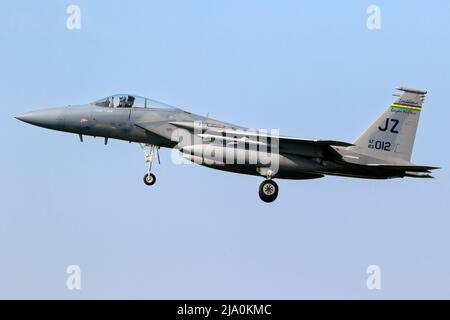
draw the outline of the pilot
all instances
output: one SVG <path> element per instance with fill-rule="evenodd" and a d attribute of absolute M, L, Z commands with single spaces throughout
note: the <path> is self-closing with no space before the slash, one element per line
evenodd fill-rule
<path fill-rule="evenodd" d="M 135 100 L 136 99 L 132 96 L 128 96 L 128 98 L 126 106 L 128 108 L 132 108 Z"/>
<path fill-rule="evenodd" d="M 124 96 L 120 96 L 119 101 L 119 106 L 117 107 L 121 108 L 125 108 L 126 106 L 126 98 Z"/>
<path fill-rule="evenodd" d="M 113 101 L 114 98 L 111 96 L 109 97 L 108 98 L 108 107 L 113 107 L 114 104 Z"/>

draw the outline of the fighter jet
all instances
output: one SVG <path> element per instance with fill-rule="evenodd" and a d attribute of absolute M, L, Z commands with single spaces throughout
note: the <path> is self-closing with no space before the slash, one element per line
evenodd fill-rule
<path fill-rule="evenodd" d="M 60 107 L 30 112 L 15 117 L 19 120 L 44 128 L 78 134 L 82 143 L 84 136 L 104 137 L 106 145 L 109 138 L 138 143 L 143 149 L 147 166 L 144 183 L 150 186 L 156 183 L 156 178 L 152 171 L 152 164 L 155 158 L 159 159 L 159 147 L 172 148 L 185 159 L 198 164 L 216 169 L 243 174 L 261 176 L 264 180 L 259 187 L 259 197 L 265 202 L 272 202 L 277 198 L 279 189 L 274 179 L 315 179 L 329 175 L 373 179 L 384 179 L 410 177 L 417 178 L 433 178 L 430 174 L 436 167 L 412 164 L 411 157 L 419 118 L 427 91 L 399 87 L 396 100 L 352 143 L 333 140 L 304 138 L 283 136 L 268 130 L 253 130 L 191 113 L 154 100 L 129 94 L 114 95 L 84 105 Z"/>

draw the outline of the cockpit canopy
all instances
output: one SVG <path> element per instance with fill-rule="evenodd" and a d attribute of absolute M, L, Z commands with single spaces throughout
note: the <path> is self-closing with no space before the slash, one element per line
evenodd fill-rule
<path fill-rule="evenodd" d="M 164 103 L 160 102 L 147 98 L 129 94 L 117 94 L 101 99 L 97 101 L 93 102 L 93 104 L 100 107 L 121 108 L 145 108 L 168 109 L 173 109 L 173 107 Z"/>

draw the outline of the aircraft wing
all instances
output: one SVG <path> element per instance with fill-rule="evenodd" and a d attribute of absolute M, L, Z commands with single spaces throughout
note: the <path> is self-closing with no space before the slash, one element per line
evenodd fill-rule
<path fill-rule="evenodd" d="M 226 143 L 243 143 L 269 145 L 274 139 L 278 141 L 279 152 L 311 157 L 316 157 L 328 159 L 338 160 L 342 159 L 341 155 L 332 147 L 334 146 L 345 147 L 353 145 L 346 142 L 331 140 L 313 139 L 275 135 L 263 132 L 249 131 L 226 127 L 210 126 L 206 126 L 196 128 L 194 122 L 170 122 L 175 126 L 189 130 L 193 132 L 198 131 L 198 136 L 205 138 L 212 138 L 216 140 L 222 140 Z"/>

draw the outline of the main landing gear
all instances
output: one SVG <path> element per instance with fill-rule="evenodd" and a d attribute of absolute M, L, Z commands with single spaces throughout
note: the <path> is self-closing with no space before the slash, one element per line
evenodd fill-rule
<path fill-rule="evenodd" d="M 259 195 L 262 201 L 269 203 L 274 201 L 277 198 L 279 189 L 278 185 L 272 179 L 268 179 L 264 181 L 260 184 L 259 191 Z"/>
<path fill-rule="evenodd" d="M 152 161 L 153 163 L 155 153 L 158 159 L 158 163 L 160 163 L 159 148 L 158 146 L 145 144 L 139 144 L 144 153 L 146 163 L 148 164 L 147 172 L 144 176 L 143 180 L 146 185 L 151 186 L 156 183 L 156 178 L 154 174 L 151 173 Z"/>

